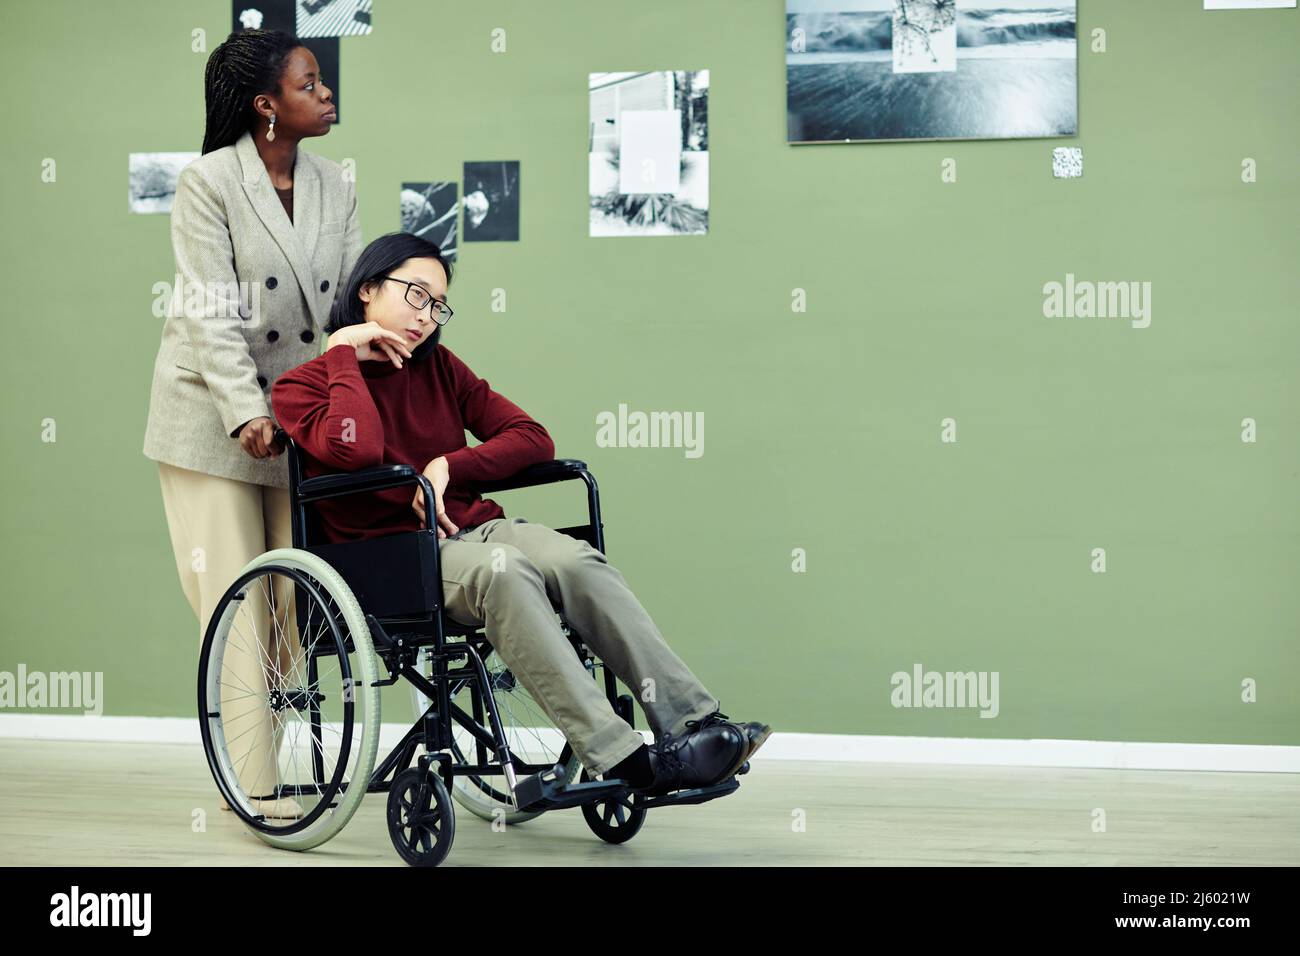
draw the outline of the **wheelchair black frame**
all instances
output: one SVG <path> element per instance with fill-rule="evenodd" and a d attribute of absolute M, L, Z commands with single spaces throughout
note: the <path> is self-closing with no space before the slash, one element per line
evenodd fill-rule
<path fill-rule="evenodd" d="M 352 589 L 367 622 L 376 653 L 388 670 L 389 678 L 375 681 L 375 688 L 392 685 L 405 676 L 431 703 L 394 749 L 374 768 L 366 792 L 386 792 L 396 774 L 409 766 L 420 743 L 428 754 L 420 762 L 437 761 L 445 784 L 450 791 L 455 775 L 505 775 L 513 800 L 519 776 L 552 770 L 553 764 L 527 764 L 510 753 L 483 660 L 491 650 L 480 628 L 444 620 L 439 542 L 435 528 L 340 543 L 310 540 L 322 536 L 319 512 L 307 507 L 325 499 L 378 491 L 406 485 L 419 486 L 427 503 L 434 501 L 431 484 L 425 474 L 406 464 L 385 464 L 353 472 L 334 473 L 303 479 L 299 450 L 284 430 L 276 429 L 276 438 L 288 460 L 293 547 L 316 555 L 326 561 Z M 557 459 L 533 465 L 505 479 L 474 483 L 475 490 L 481 494 L 580 479 L 587 488 L 588 524 L 555 529 L 586 542 L 604 554 L 604 539 L 597 482 L 582 460 Z M 451 752 L 453 719 L 475 739 L 476 763 L 454 763 Z M 604 668 L 606 694 L 616 712 L 632 725 L 631 695 L 618 696 L 615 674 Z M 472 681 L 473 715 L 452 704 L 451 682 Z M 319 742 L 321 729 L 320 705 L 313 700 L 310 707 L 313 737 Z M 318 781 L 325 777 L 321 749 L 313 746 L 313 770 Z M 410 575 L 383 574 L 383 567 L 405 562 L 412 570 Z M 486 748 L 509 754 L 508 762 L 486 763 Z M 307 656 L 309 687 L 317 681 L 316 653 Z M 423 651 L 433 670 L 427 678 L 416 666 Z M 490 730 L 482 725 L 483 696 L 489 699 Z M 306 625 L 302 600 L 296 603 L 300 632 Z M 450 669 L 450 660 L 467 657 L 465 665 Z M 566 761 L 573 751 L 566 741 L 560 760 Z M 427 628 L 427 639 L 406 640 Z M 464 635 L 465 642 L 447 642 L 447 636 Z M 480 640 L 489 650 L 482 655 L 475 646 Z"/>

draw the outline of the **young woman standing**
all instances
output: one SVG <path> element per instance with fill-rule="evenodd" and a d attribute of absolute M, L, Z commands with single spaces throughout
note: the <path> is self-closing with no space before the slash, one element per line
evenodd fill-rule
<path fill-rule="evenodd" d="M 249 30 L 232 33 L 210 56 L 205 71 L 206 127 L 201 156 L 180 173 L 171 216 L 176 283 L 167 313 L 153 375 L 143 454 L 158 463 L 163 503 L 182 586 L 204 636 L 213 607 L 247 562 L 267 550 L 291 546 L 287 467 L 276 446 L 268 392 L 279 374 L 319 355 L 333 299 L 361 252 L 362 241 L 354 183 L 341 165 L 298 148 L 301 139 L 325 135 L 336 118 L 331 93 L 310 50 L 283 32 Z M 235 756 L 248 793 L 265 793 L 255 808 L 268 816 L 293 818 L 301 812 L 294 800 L 274 798 L 280 727 L 259 709 L 239 735 L 241 753 Z M 288 594 L 272 620 L 253 621 L 239 678 L 251 693 L 264 692 L 274 673 L 290 669 L 297 649 Z"/>

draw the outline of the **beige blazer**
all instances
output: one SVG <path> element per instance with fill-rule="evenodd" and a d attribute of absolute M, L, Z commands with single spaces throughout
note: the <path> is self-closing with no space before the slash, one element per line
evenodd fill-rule
<path fill-rule="evenodd" d="M 293 178 L 293 223 L 287 216 L 249 132 L 234 144 L 205 154 L 184 168 L 179 177 L 170 220 L 176 268 L 154 369 L 143 450 L 148 458 L 204 473 L 265 485 L 289 487 L 285 455 L 258 460 L 244 452 L 236 436 L 245 422 L 260 416 L 273 417 L 269 399 L 271 384 L 282 373 L 322 354 L 331 304 L 348 277 L 363 247 L 354 183 L 340 164 L 298 148 Z"/>

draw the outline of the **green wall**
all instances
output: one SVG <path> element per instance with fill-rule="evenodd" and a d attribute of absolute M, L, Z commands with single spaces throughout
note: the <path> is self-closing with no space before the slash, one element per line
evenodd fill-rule
<path fill-rule="evenodd" d="M 783 3 L 728 0 L 431 3 L 378 0 L 373 35 L 342 40 L 342 125 L 305 148 L 356 164 L 366 240 L 393 229 L 401 180 L 460 179 L 463 160 L 522 161 L 521 242 L 462 246 L 447 346 L 550 429 L 561 456 L 586 459 L 602 486 L 609 554 L 676 648 L 733 717 L 766 719 L 779 732 L 1300 744 L 1300 697 L 1297 331 L 1298 11 L 1203 12 L 1195 0 L 1080 0 L 1079 137 L 1047 140 L 789 146 L 784 143 Z M 4 86 L 3 264 L 7 301 L 3 351 L 0 669 L 104 671 L 106 714 L 192 716 L 198 635 L 170 553 L 156 468 L 140 451 L 160 321 L 151 315 L 152 285 L 173 276 L 168 217 L 127 213 L 128 153 L 200 149 L 205 55 L 190 52 L 191 30 L 205 27 L 210 50 L 229 32 L 227 3 L 45 1 L 9 9 L 0 47 Z M 710 72 L 711 223 L 708 237 L 595 239 L 587 237 L 587 72 L 708 68 Z M 928 669 L 1000 672 L 1000 713 L 891 707 L 889 676 L 918 662 Z M 1042 286 L 1070 273 L 1083 280 L 1152 282 L 1152 322 L 1044 318 Z M 705 455 L 695 460 L 672 448 L 597 448 L 595 415 L 628 407 L 705 413 Z M 574 485 L 501 495 L 506 511 L 557 526 L 579 519 L 585 503 Z M 1049 156 L 1057 144 L 1084 148 L 1084 178 L 1054 181 Z M 388 719 L 405 718 L 405 694 L 385 698 Z M 506 28 L 508 53 L 490 52 L 492 28 Z M 58 183 L 40 182 L 44 157 L 58 160 Z M 958 443 L 940 443 L 940 422 L 956 419 Z M 943 158 L 957 159 L 958 182 L 941 182 Z M 496 287 L 508 290 L 508 312 L 488 309 Z M 1245 417 L 1258 421 L 1258 443 L 1240 441 Z M 1107 549 L 1107 573 L 1090 571 L 1094 547 Z M 42 419 L 57 420 L 57 443 L 40 441 Z M 1241 182 L 1243 157 L 1257 161 L 1258 182 Z M 1107 31 L 1107 53 L 1088 51 L 1096 27 Z M 793 548 L 807 549 L 807 573 L 791 571 Z M 807 312 L 791 312 L 792 289 L 806 289 Z M 1246 678 L 1258 681 L 1258 703 L 1240 701 Z"/>

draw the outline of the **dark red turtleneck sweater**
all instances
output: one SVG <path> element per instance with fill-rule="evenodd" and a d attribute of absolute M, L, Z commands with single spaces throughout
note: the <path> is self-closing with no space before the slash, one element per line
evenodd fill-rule
<path fill-rule="evenodd" d="M 513 403 L 495 391 L 442 344 L 421 362 L 404 361 L 400 370 L 389 361 L 358 361 L 354 346 L 339 345 L 278 377 L 271 390 L 273 415 L 302 451 L 303 478 L 400 462 L 422 471 L 435 457 L 447 457 L 450 480 L 442 498 L 449 517 L 460 530 L 506 515 L 501 506 L 466 487 L 466 483 L 507 477 L 532 464 L 554 459 L 554 443 L 546 430 Z M 418 486 L 411 485 L 317 502 L 328 539 L 337 542 L 417 530 L 421 523 L 412 505 Z M 482 444 L 469 449 L 465 437 L 467 427 Z"/>

